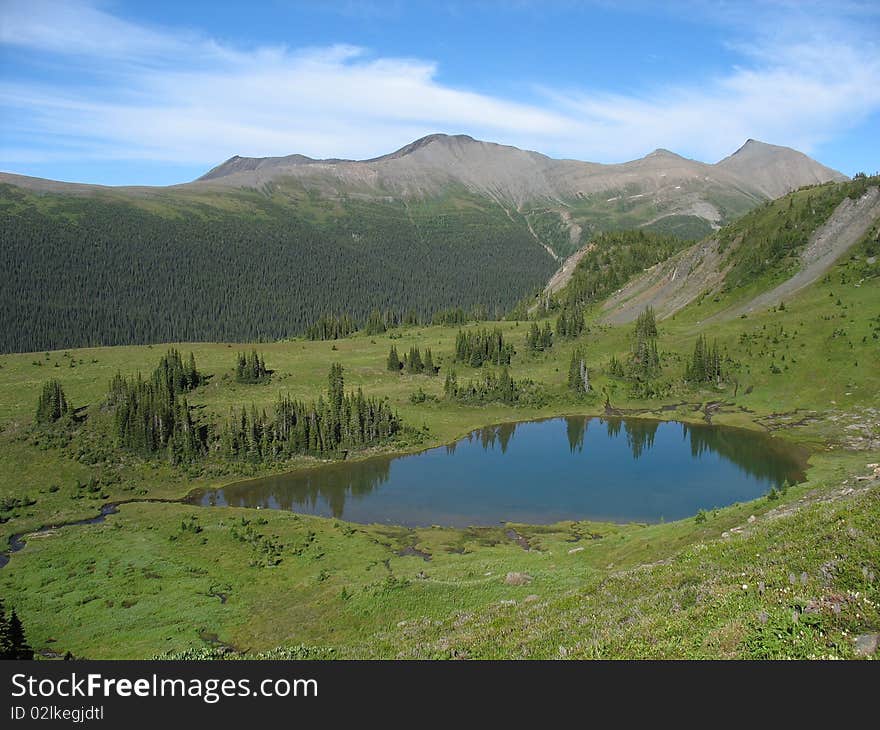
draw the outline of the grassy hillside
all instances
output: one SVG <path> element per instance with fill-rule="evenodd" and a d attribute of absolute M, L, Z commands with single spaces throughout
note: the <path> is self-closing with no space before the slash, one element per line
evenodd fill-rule
<path fill-rule="evenodd" d="M 461 529 L 371 526 L 273 511 L 199 507 L 157 501 L 124 504 L 103 523 L 63 527 L 33 534 L 0 572 L 0 595 L 22 615 L 31 642 L 39 651 L 93 657 L 202 655 L 234 649 L 239 654 L 263 654 L 279 647 L 295 656 L 378 657 L 853 657 L 855 636 L 880 630 L 880 548 L 875 527 L 880 516 L 880 482 L 867 465 L 880 462 L 880 282 L 873 231 L 843 256 L 827 276 L 778 307 L 704 326 L 705 317 L 726 304 L 708 298 L 658 325 L 659 370 L 650 399 L 630 380 L 610 372 L 611 357 L 626 361 L 633 345 L 633 327 L 599 325 L 597 303 L 586 308 L 586 331 L 574 340 L 557 336 L 550 350 L 530 353 L 525 346 L 529 322 L 469 323 L 466 330 L 497 326 L 516 349 L 509 369 L 513 379 L 534 379 L 542 398 L 522 405 L 460 403 L 443 398 L 444 377 L 454 366 L 461 381 L 480 377 L 480 370 L 452 362 L 458 327 L 406 327 L 329 342 L 293 340 L 256 345 L 273 374 L 267 383 L 243 384 L 232 376 L 240 343 L 178 344 L 185 355 L 191 350 L 208 381 L 187 395 L 199 424 L 216 423 L 234 404 L 270 408 L 280 392 L 310 400 L 326 387 L 329 362 L 343 363 L 347 385 L 388 399 L 412 430 L 384 450 L 413 450 L 448 442 L 486 424 L 558 414 L 614 414 L 730 424 L 762 430 L 811 450 L 807 481 L 784 493 L 664 525 L 578 523 Z M 211 454 L 185 465 L 114 449 L 105 394 L 113 374 L 149 373 L 166 346 L 130 346 L 0 355 L 0 540 L 53 524 L 92 517 L 108 501 L 178 499 L 197 487 L 225 485 L 244 476 L 314 464 L 315 456 L 299 456 L 285 463 L 229 463 Z M 35 432 L 31 425 L 43 382 L 59 379 L 78 414 L 72 426 Z M 697 339 L 702 333 L 724 353 L 725 379 L 700 385 L 685 377 Z M 391 344 L 401 353 L 431 347 L 439 377 L 388 372 L 386 360 Z M 577 348 L 589 370 L 594 394 L 580 397 L 567 388 L 568 363 Z M 527 573 L 517 586 L 506 581 L 507 573 Z M 411 400 L 419 389 L 437 399 Z"/>

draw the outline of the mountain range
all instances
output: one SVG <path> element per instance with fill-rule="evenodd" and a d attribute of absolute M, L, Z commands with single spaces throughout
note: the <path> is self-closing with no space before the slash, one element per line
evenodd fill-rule
<path fill-rule="evenodd" d="M 638 160 L 619 164 L 603 164 L 551 158 L 540 153 L 473 139 L 469 136 L 433 134 L 415 141 L 390 154 L 368 160 L 314 159 L 298 154 L 282 157 L 250 158 L 235 156 L 209 171 L 193 183 L 255 188 L 286 177 L 296 179 L 309 187 L 336 194 L 355 189 L 379 195 L 423 196 L 438 195 L 448 184 L 462 184 L 469 190 L 518 206 L 538 201 L 563 201 L 586 198 L 594 194 L 637 186 L 643 194 L 656 195 L 658 202 L 685 201 L 695 191 L 679 192 L 685 185 L 700 189 L 720 188 L 739 192 L 747 198 L 776 198 L 800 186 L 845 179 L 843 175 L 794 150 L 749 139 L 740 149 L 714 165 L 688 159 L 661 148 Z"/>
<path fill-rule="evenodd" d="M 601 231 L 641 228 L 697 240 L 761 204 L 804 186 L 848 179 L 796 150 L 749 140 L 739 150 L 712 165 L 659 149 L 631 163 L 605 164 L 551 158 L 539 153 L 456 135 L 433 134 L 370 160 L 314 159 L 299 154 L 262 158 L 232 157 L 192 182 L 164 187 L 111 187 L 60 182 L 0 172 L 0 214 L 4 221 L 0 262 L 10 275 L 3 297 L 3 350 L 29 350 L 90 344 L 115 344 L 175 340 L 276 338 L 299 333 L 322 314 L 345 312 L 360 320 L 376 309 L 400 315 L 411 309 L 423 319 L 448 306 L 479 307 L 495 315 L 544 285 L 561 263 Z"/>

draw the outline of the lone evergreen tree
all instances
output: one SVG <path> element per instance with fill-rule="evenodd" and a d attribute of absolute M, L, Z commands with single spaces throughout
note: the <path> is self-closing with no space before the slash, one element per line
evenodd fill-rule
<path fill-rule="evenodd" d="M 386 366 L 388 371 L 395 372 L 399 372 L 402 366 L 395 346 L 392 345 L 388 356 Z"/>
<path fill-rule="evenodd" d="M 15 610 L 7 617 L 4 604 L 0 599 L 0 659 L 9 660 L 29 660 L 33 659 L 34 652 L 27 642 L 23 625 Z"/>

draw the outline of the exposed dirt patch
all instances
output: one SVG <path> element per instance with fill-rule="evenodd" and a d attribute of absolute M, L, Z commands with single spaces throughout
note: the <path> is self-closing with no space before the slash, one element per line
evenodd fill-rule
<path fill-rule="evenodd" d="M 510 528 L 506 530 L 505 535 L 511 540 L 515 542 L 526 551 L 532 550 L 532 548 L 528 540 L 514 529 Z"/>
<path fill-rule="evenodd" d="M 631 281 L 607 300 L 602 308 L 608 313 L 603 315 L 602 321 L 611 324 L 624 324 L 634 321 L 647 306 L 652 306 L 661 319 L 669 316 L 686 306 L 708 289 L 713 289 L 723 281 L 729 267 L 722 264 L 722 256 L 718 249 L 718 242 L 713 238 L 697 244 L 648 269 L 641 275 Z"/>
<path fill-rule="evenodd" d="M 424 561 L 431 561 L 432 557 L 430 553 L 425 552 L 418 549 L 414 545 L 409 545 L 396 552 L 396 555 L 400 557 L 411 556 L 421 557 Z"/>

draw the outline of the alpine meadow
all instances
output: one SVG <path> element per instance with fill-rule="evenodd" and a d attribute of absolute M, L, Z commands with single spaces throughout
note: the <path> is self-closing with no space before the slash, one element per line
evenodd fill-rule
<path fill-rule="evenodd" d="M 11 659 L 873 659 L 880 644 L 880 181 L 867 148 L 860 168 L 843 166 L 840 141 L 877 117 L 854 112 L 844 131 L 737 108 L 717 99 L 765 81 L 760 60 L 698 99 L 670 65 L 664 99 L 620 85 L 559 101 L 568 76 L 549 88 L 540 51 L 531 76 L 507 54 L 510 78 L 535 90 L 512 101 L 484 91 L 492 65 L 471 70 L 473 84 L 453 83 L 458 65 L 419 65 L 401 39 L 391 60 L 346 45 L 293 53 L 325 42 L 271 38 L 253 54 L 195 34 L 171 35 L 142 7 L 138 36 L 75 56 L 109 68 L 87 78 L 132 89 L 75 86 L 10 127 L 0 195 L 0 657 Z M 190 147 L 201 172 L 171 186 L 61 182 L 43 160 L 128 161 L 132 176 L 162 167 L 177 148 Z M 35 61 L 0 90 L 14 107 L 37 104 L 51 71 Z M 38 19 L 12 37 L 34 10 L 18 5 L 1 40 L 12 49 L 40 37 Z M 395 143 L 354 160 L 358 128 Z M 657 146 L 662 132 L 687 155 L 736 140 L 706 163 Z M 143 116 L 143 146 L 134 145 L 121 110 L 128 103 Z M 209 101 L 225 89 L 227 117 L 187 132 L 216 110 Z M 641 72 L 622 59 L 620 72 L 647 84 L 660 55 Z M 573 158 L 588 143 L 607 150 L 600 163 Z M 188 67 L 169 69 L 164 59 L 188 56 L 187 43 L 200 54 Z M 678 106 L 691 103 L 707 122 L 688 127 Z M 482 132 L 488 128 L 500 143 L 430 130 Z M 547 144 L 548 155 L 506 143 L 517 139 Z M 111 17 L 104 7 L 83 2 L 86 18 Z M 55 58 L 53 34 L 33 58 Z M 42 144 L 15 164 L 31 135 Z M 179 8 L 181 27 L 203 27 Z M 242 86 L 232 104 L 226 77 Z M 106 180 L 85 166 L 80 180 Z M 268 149 L 278 156 L 226 155 Z"/>

